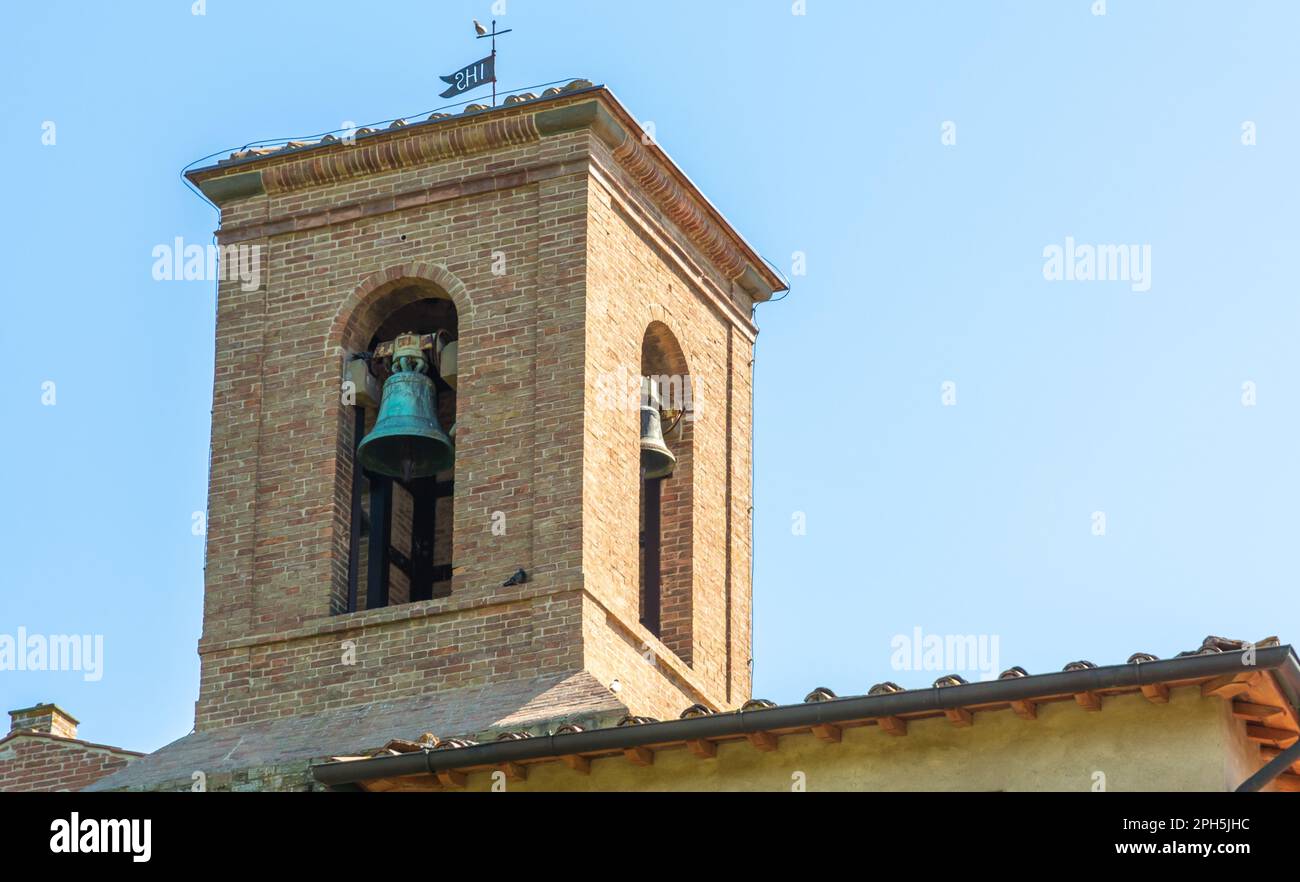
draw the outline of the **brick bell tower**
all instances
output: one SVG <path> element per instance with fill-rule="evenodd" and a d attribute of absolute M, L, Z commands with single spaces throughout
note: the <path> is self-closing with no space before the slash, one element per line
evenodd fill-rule
<path fill-rule="evenodd" d="M 580 81 L 544 93 L 355 133 L 355 137 L 245 151 L 187 176 L 219 207 L 223 266 L 258 267 L 220 282 L 200 689 L 194 733 L 137 764 L 110 788 L 188 779 L 192 769 L 266 787 L 291 784 L 293 762 L 380 747 L 390 738 L 490 738 L 508 731 L 615 725 L 625 715 L 673 719 L 690 705 L 732 709 L 750 697 L 752 308 L 783 284 L 605 88 Z M 454 460 L 436 474 L 406 481 L 358 468 L 358 446 L 375 428 L 394 341 L 424 348 L 440 429 L 454 438 Z M 654 377 L 666 447 L 675 463 L 670 478 L 642 480 L 642 377 Z"/>

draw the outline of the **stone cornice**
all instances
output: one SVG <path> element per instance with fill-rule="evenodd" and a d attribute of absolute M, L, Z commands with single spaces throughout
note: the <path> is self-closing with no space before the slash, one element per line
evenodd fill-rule
<path fill-rule="evenodd" d="M 334 639 L 365 628 L 378 629 L 402 627 L 412 620 L 459 616 L 463 614 L 485 615 L 490 612 L 530 604 L 545 603 L 560 597 L 576 595 L 595 604 L 603 614 L 613 620 L 617 633 L 635 647 L 643 644 L 654 648 L 657 664 L 668 669 L 668 675 L 677 685 L 701 701 L 708 693 L 697 675 L 677 659 L 675 654 L 639 624 L 630 624 L 610 609 L 585 585 L 539 588 L 516 597 L 453 601 L 443 598 L 329 617 L 286 630 L 245 635 L 225 640 L 200 637 L 198 655 L 220 654 L 326 638 Z"/>
<path fill-rule="evenodd" d="M 539 183 L 557 177 L 582 173 L 588 168 L 584 159 L 537 166 L 492 174 L 465 177 L 448 183 L 382 196 L 333 205 L 320 209 L 281 214 L 274 219 L 224 226 L 216 233 L 221 245 L 266 238 L 293 232 L 302 232 L 426 205 Z"/>
<path fill-rule="evenodd" d="M 263 155 L 254 155 L 189 172 L 186 176 L 218 205 L 239 199 L 268 194 L 278 195 L 384 172 L 428 164 L 540 140 L 544 137 L 588 129 L 608 147 L 617 164 L 637 183 L 646 196 L 725 277 L 743 288 L 754 301 L 763 302 L 786 286 L 656 144 L 644 144 L 635 121 L 604 86 L 565 91 L 554 97 L 519 102 L 496 109 L 428 120 L 359 136 L 352 145 L 337 141 L 292 147 Z M 279 231 L 278 218 L 267 225 Z"/>
<path fill-rule="evenodd" d="M 549 602 L 566 595 L 588 592 L 584 586 L 549 586 L 530 583 L 531 589 L 508 597 L 477 597 L 462 600 L 463 595 L 454 594 L 449 598 L 441 598 L 312 619 L 298 626 L 274 631 L 250 633 L 226 639 L 214 639 L 205 635 L 199 638 L 198 655 L 221 653 L 333 636 L 369 628 L 401 627 L 413 620 L 458 616 L 468 614 L 484 615 L 493 610 L 502 610 Z"/>
<path fill-rule="evenodd" d="M 348 148 L 312 151 L 296 161 L 271 167 L 263 171 L 262 179 L 266 192 L 273 195 L 340 182 L 351 178 L 460 157 L 539 140 L 540 136 L 532 114 L 494 119 L 486 119 L 481 123 L 456 127 L 422 125 L 407 137 L 390 138 Z"/>
<path fill-rule="evenodd" d="M 614 206 L 627 222 L 633 224 L 659 248 L 665 259 L 675 264 L 688 283 L 722 316 L 743 332 L 748 342 L 756 341 L 758 330 L 749 312 L 741 307 L 729 292 L 720 288 L 711 276 L 703 273 L 694 259 L 685 252 L 681 244 L 672 237 L 665 234 L 661 224 L 651 219 L 638 201 L 634 200 L 612 176 L 601 159 L 593 156 L 589 166 L 593 179 L 606 190 Z"/>

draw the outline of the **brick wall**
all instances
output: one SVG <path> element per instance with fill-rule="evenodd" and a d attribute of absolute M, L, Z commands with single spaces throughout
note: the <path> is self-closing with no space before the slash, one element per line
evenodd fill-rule
<path fill-rule="evenodd" d="M 137 754 L 44 734 L 18 733 L 0 742 L 0 792 L 26 792 L 77 791 L 128 764 Z"/>
<path fill-rule="evenodd" d="M 685 365 L 695 384 L 697 410 L 682 442 L 674 434 L 667 441 L 681 461 L 678 473 L 664 484 L 664 627 L 659 641 L 638 623 L 637 462 L 625 453 L 636 445 L 639 423 L 636 415 L 604 408 L 589 385 L 587 470 L 592 486 L 585 499 L 588 589 L 620 627 L 612 629 L 595 616 L 587 637 L 601 668 L 627 679 L 638 662 L 647 662 L 662 676 L 686 684 L 694 699 L 719 708 L 736 706 L 749 698 L 749 594 L 750 471 L 748 465 L 750 363 L 732 357 L 733 337 L 746 352 L 752 348 L 753 332 L 704 297 L 709 264 L 678 233 L 672 243 L 687 254 L 700 275 L 683 271 L 655 238 L 673 230 L 640 196 L 640 190 L 598 146 L 595 153 L 607 177 L 593 177 L 589 202 L 591 255 L 588 277 L 588 376 L 617 372 L 620 365 L 642 364 L 675 373 Z M 677 693 L 654 689 L 658 703 L 652 716 L 675 716 L 686 707 Z M 646 336 L 660 339 L 659 350 L 680 348 L 680 356 L 642 357 Z M 729 290 L 715 272 L 711 281 L 719 290 Z M 612 492 L 611 485 L 629 488 L 628 493 Z"/>
<path fill-rule="evenodd" d="M 10 711 L 11 724 L 10 731 L 29 730 L 51 734 L 62 738 L 75 739 L 77 734 L 78 721 L 65 711 L 53 703 L 43 703 L 31 707 Z"/>
<path fill-rule="evenodd" d="M 201 684 L 195 724 L 201 730 L 504 680 L 587 669 L 604 683 L 624 683 L 622 699 L 637 712 L 665 716 L 697 701 L 733 706 L 748 697 L 749 377 L 749 300 L 646 195 L 605 144 L 613 101 L 601 91 L 494 111 L 488 119 L 387 136 L 384 140 L 258 160 L 258 191 L 222 200 L 221 243 L 258 246 L 264 283 L 257 291 L 223 280 L 219 294 Z M 460 352 L 451 595 L 339 616 L 339 598 L 346 595 L 351 487 L 351 409 L 340 402 L 341 368 L 348 354 L 366 349 L 385 320 L 403 306 L 429 296 L 456 304 Z M 681 589 L 670 647 L 644 632 L 637 617 L 637 414 L 595 413 L 594 382 L 598 371 L 638 366 L 645 332 L 655 320 L 672 334 L 707 393 L 703 420 L 691 426 L 689 510 L 674 518 L 690 538 L 674 533 L 673 580 Z M 576 125 L 564 109 L 583 112 L 597 103 L 603 114 Z M 501 586 L 520 567 L 531 575 L 524 586 Z"/>

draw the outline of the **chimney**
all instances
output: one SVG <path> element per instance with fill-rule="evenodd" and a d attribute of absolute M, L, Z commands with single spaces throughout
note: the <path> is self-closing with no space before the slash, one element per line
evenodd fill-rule
<path fill-rule="evenodd" d="M 61 738 L 76 739 L 78 720 L 57 706 L 51 703 L 44 703 L 28 708 L 10 711 L 11 721 L 10 734 L 22 730 L 32 730 L 53 735 Z"/>

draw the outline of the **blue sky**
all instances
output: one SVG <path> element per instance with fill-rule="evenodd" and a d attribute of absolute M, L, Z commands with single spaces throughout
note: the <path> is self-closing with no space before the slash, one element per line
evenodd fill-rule
<path fill-rule="evenodd" d="M 895 635 L 974 635 L 997 640 L 999 664 L 1050 672 L 1077 658 L 1116 664 L 1138 649 L 1169 657 L 1213 634 L 1300 640 L 1295 576 L 1300 308 L 1294 271 L 1300 189 L 1296 3 L 1110 1 L 1100 17 L 1089 0 L 888 3 L 810 0 L 802 17 L 784 0 L 637 4 L 508 0 L 499 72 L 504 89 L 582 76 L 609 85 L 756 248 L 789 274 L 799 251 L 807 265 L 785 301 L 761 307 L 756 387 L 755 694 L 792 702 L 820 684 L 850 695 L 886 678 L 921 687 L 945 671 L 897 669 Z M 0 672 L 4 710 L 53 699 L 81 718 L 84 738 L 150 750 L 190 731 L 198 678 L 203 539 L 191 534 L 192 514 L 205 506 L 213 343 L 214 285 L 151 279 L 155 244 L 209 241 L 216 215 L 180 183 L 181 167 L 214 151 L 427 111 L 440 105 L 438 76 L 478 57 L 469 19 L 491 19 L 489 2 L 209 1 L 201 17 L 185 2 L 19 4 L 6 13 L 0 145 L 9 172 L 0 229 L 4 249 L 5 477 L 0 632 L 104 634 L 104 675 Z M 1120 281 L 1046 281 L 1044 248 L 1079 243 L 1151 246 L 1151 290 Z M 56 144 L 42 144 L 43 122 L 55 122 Z M 56 404 L 42 404 L 44 382 L 55 381 Z M 1243 406 L 1243 383 L 1254 383 L 1256 406 Z"/>

